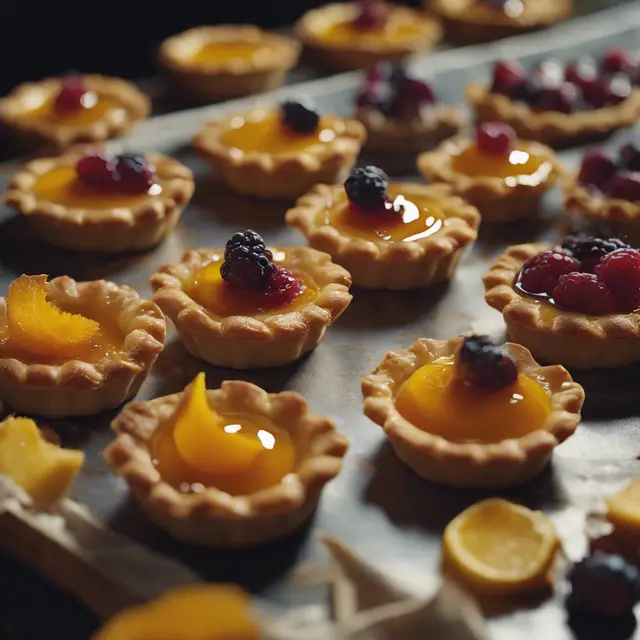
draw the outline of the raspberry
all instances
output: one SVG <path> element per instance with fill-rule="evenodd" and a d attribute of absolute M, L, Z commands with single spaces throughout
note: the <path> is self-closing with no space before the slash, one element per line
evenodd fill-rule
<path fill-rule="evenodd" d="M 602 78 L 583 89 L 584 98 L 591 106 L 597 109 L 618 104 L 629 97 L 632 88 L 630 79 L 625 75 L 620 73 Z"/>
<path fill-rule="evenodd" d="M 426 105 L 433 105 L 437 101 L 435 93 L 432 87 L 427 83 L 421 80 L 405 77 L 396 84 L 396 94 L 389 107 L 389 113 L 394 117 L 401 119 L 409 119 L 420 114 L 422 108 Z"/>
<path fill-rule="evenodd" d="M 259 234 L 252 230 L 246 230 L 243 232 L 236 232 L 227 242 L 225 248 L 225 260 L 230 260 L 232 252 L 241 247 L 249 249 L 254 253 L 266 255 L 269 260 L 272 260 L 272 253 L 266 249 L 265 241 Z"/>
<path fill-rule="evenodd" d="M 85 156 L 78 161 L 75 168 L 78 178 L 82 184 L 96 189 L 109 191 L 116 189 L 118 177 L 114 163 L 111 159 L 99 154 Z"/>
<path fill-rule="evenodd" d="M 59 91 L 55 99 L 54 106 L 55 112 L 59 113 L 72 112 L 83 108 L 83 99 L 89 90 L 82 75 L 76 74 L 71 74 L 61 79 Z"/>
<path fill-rule="evenodd" d="M 499 122 L 487 122 L 479 125 L 476 131 L 476 143 L 477 147 L 480 152 L 494 155 L 504 155 L 510 152 L 513 148 L 516 137 L 515 131 L 510 125 Z"/>
<path fill-rule="evenodd" d="M 116 170 L 120 178 L 119 189 L 125 192 L 135 194 L 142 193 L 146 193 L 156 180 L 155 169 L 145 159 L 142 155 L 136 154 L 124 154 L 116 156 Z"/>
<path fill-rule="evenodd" d="M 625 312 L 630 312 L 640 308 L 640 254 L 638 250 L 629 248 L 615 251 L 603 257 L 595 269 L 596 276 L 606 285 L 613 295 L 619 308 Z"/>
<path fill-rule="evenodd" d="M 353 22 L 353 24 L 362 29 L 370 29 L 382 26 L 385 21 L 385 14 L 383 4 L 378 0 L 357 0 L 358 9 L 357 14 Z"/>
<path fill-rule="evenodd" d="M 320 119 L 318 112 L 312 108 L 300 102 L 292 101 L 286 101 L 280 106 L 282 122 L 295 133 L 304 134 L 312 133 L 318 126 Z"/>
<path fill-rule="evenodd" d="M 265 292 L 270 304 L 276 307 L 284 306 L 291 303 L 303 290 L 300 284 L 289 270 L 281 267 L 276 267 L 267 284 L 267 288 Z"/>
<path fill-rule="evenodd" d="M 225 259 L 220 270 L 223 280 L 231 286 L 241 289 L 264 290 L 269 280 L 276 270 L 276 266 L 262 253 L 254 252 L 249 247 L 240 246 L 233 251 L 229 259 Z"/>
<path fill-rule="evenodd" d="M 388 189 L 388 177 L 384 171 L 374 165 L 370 165 L 363 168 L 357 168 L 353 169 L 344 184 L 345 190 L 349 201 L 364 211 L 373 212 L 384 211 L 389 200 L 387 189 Z"/>
<path fill-rule="evenodd" d="M 367 72 L 364 83 L 356 99 L 356 103 L 358 107 L 371 107 L 382 112 L 387 111 L 394 96 L 393 88 L 390 81 L 393 71 L 393 66 L 387 61 L 382 61 Z"/>
<path fill-rule="evenodd" d="M 579 59 L 566 67 L 565 72 L 565 80 L 583 89 L 588 86 L 596 80 L 598 76 L 598 71 L 596 63 L 594 59 L 588 56 Z"/>
<path fill-rule="evenodd" d="M 493 71 L 493 78 L 491 88 L 491 93 L 497 93 L 512 97 L 525 81 L 525 70 L 516 62 L 498 61 L 495 65 Z"/>
<path fill-rule="evenodd" d="M 607 152 L 602 149 L 593 149 L 586 152 L 583 158 L 578 178 L 579 182 L 584 185 L 597 187 L 598 189 L 603 190 L 605 186 L 615 174 L 618 168 L 616 160 Z"/>
<path fill-rule="evenodd" d="M 550 294 L 562 276 L 577 271 L 580 267 L 580 262 L 571 256 L 558 251 L 548 250 L 531 257 L 524 264 L 520 274 L 520 285 L 526 292 L 534 294 Z"/>
<path fill-rule="evenodd" d="M 565 82 L 557 86 L 544 88 L 539 91 L 536 102 L 536 106 L 541 109 L 546 110 L 569 114 L 574 112 L 577 108 L 581 95 L 581 90 L 575 85 L 569 82 Z"/>
<path fill-rule="evenodd" d="M 588 237 L 569 236 L 562 242 L 562 248 L 570 252 L 575 258 L 581 262 L 580 270 L 583 272 L 593 272 L 602 257 L 617 250 L 621 249 L 632 248 L 627 244 L 617 238 L 607 238 L 609 239 Z"/>
<path fill-rule="evenodd" d="M 604 315 L 615 311 L 615 300 L 605 284 L 598 279 L 595 274 L 576 272 L 562 275 L 552 293 L 553 301 L 559 306 L 571 310 L 593 315 Z"/>
<path fill-rule="evenodd" d="M 457 356 L 458 372 L 462 380 L 473 386 L 489 389 L 503 389 L 516 381 L 518 374 L 516 363 L 505 351 L 502 347 L 495 344 L 487 336 L 473 336 L 465 337 Z"/>
<path fill-rule="evenodd" d="M 620 199 L 631 201 L 640 201 L 640 172 L 621 171 L 610 180 L 606 187 L 606 192 L 610 197 Z"/>
<path fill-rule="evenodd" d="M 632 78 L 636 72 L 638 67 L 638 63 L 634 56 L 629 52 L 623 49 L 615 47 L 609 50 L 603 57 L 601 65 L 604 72 L 609 74 L 622 73 Z"/>

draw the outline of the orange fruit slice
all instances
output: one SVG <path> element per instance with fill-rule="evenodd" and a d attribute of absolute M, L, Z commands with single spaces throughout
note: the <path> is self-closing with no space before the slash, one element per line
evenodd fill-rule
<path fill-rule="evenodd" d="M 617 529 L 630 530 L 636 533 L 640 531 L 640 479 L 635 479 L 619 493 L 607 499 L 606 501 L 608 509 L 607 518 Z"/>
<path fill-rule="evenodd" d="M 443 549 L 445 565 L 453 569 L 454 573 L 477 591 L 508 594 L 536 589 L 548 586 L 550 571 L 559 543 L 556 531 L 551 521 L 543 513 L 500 499 L 488 499 L 471 506 L 448 524 L 443 535 Z"/>

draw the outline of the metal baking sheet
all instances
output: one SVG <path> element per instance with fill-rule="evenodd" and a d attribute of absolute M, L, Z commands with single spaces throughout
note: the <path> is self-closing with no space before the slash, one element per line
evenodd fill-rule
<path fill-rule="evenodd" d="M 147 522 L 121 482 L 109 473 L 99 454 L 111 438 L 108 426 L 114 413 L 57 425 L 67 445 L 80 446 L 88 453 L 86 467 L 73 495 L 115 528 L 188 563 L 209 580 L 236 581 L 274 601 L 289 605 L 324 596 L 320 591 L 292 588 L 289 577 L 298 563 L 323 561 L 314 533 L 321 530 L 333 534 L 386 570 L 438 571 L 441 532 L 451 517 L 488 493 L 448 489 L 422 481 L 396 459 L 379 428 L 361 413 L 360 376 L 372 370 L 388 350 L 403 347 L 423 336 L 443 338 L 471 329 L 502 336 L 502 317 L 484 303 L 481 277 L 490 262 L 509 243 L 560 237 L 564 225 L 559 192 L 549 196 L 540 219 L 527 223 L 482 229 L 474 250 L 466 256 L 451 284 L 407 293 L 365 292 L 354 289 L 354 300 L 315 352 L 296 363 L 279 369 L 243 372 L 214 368 L 188 355 L 172 333 L 138 399 L 145 399 L 179 391 L 202 369 L 211 388 L 226 379 L 245 378 L 273 392 L 288 388 L 304 394 L 315 412 L 331 414 L 352 443 L 342 474 L 327 487 L 313 523 L 294 536 L 266 547 L 242 551 L 210 551 L 178 544 Z M 78 279 L 106 278 L 133 286 L 144 295 L 149 295 L 148 278 L 159 265 L 179 259 L 187 248 L 222 245 L 235 230 L 256 228 L 271 243 L 293 245 L 304 240 L 282 223 L 287 204 L 252 201 L 235 196 L 210 180 L 208 166 L 196 159 L 187 142 L 208 116 L 247 107 L 252 101 L 243 101 L 160 117 L 143 124 L 124 144 L 129 150 L 158 150 L 174 156 L 195 169 L 197 191 L 177 230 L 158 249 L 142 255 L 111 258 L 64 253 L 33 244 L 14 215 L 0 211 L 0 290 L 21 273 L 69 274 Z M 616 490 L 625 479 L 640 474 L 640 424 L 636 386 L 637 370 L 579 374 L 587 392 L 584 421 L 577 434 L 557 449 L 553 466 L 531 484 L 501 494 L 549 513 L 556 519 L 570 556 L 577 558 L 585 551 L 584 513 L 601 495 Z M 607 20 L 594 16 L 542 35 L 535 35 L 468 50 L 444 52 L 415 62 L 418 72 L 433 74 L 444 102 L 460 103 L 464 86 L 472 79 L 488 78 L 491 59 L 519 57 L 529 63 L 548 55 L 567 60 L 588 52 L 597 54 L 613 44 L 628 47 L 640 46 L 640 6 L 636 3 L 614 9 Z M 573 639 L 558 597 L 492 617 L 489 624 L 495 640 L 524 640 L 543 637 L 553 640 Z M 309 94 L 325 109 L 349 115 L 359 74 L 347 74 L 275 92 L 262 100 Z M 22 599 L 11 593 L 16 612 L 4 612 L 2 623 L 8 620 L 17 628 L 28 601 L 31 618 L 37 617 L 38 599 L 33 597 L 28 582 L 21 582 Z M 10 564 L 0 583 L 8 594 L 18 570 Z M 613 148 L 632 135 L 625 130 L 607 142 Z M 580 149 L 562 152 L 563 161 L 576 163 Z M 77 610 L 85 631 L 72 637 L 85 637 L 92 623 Z M 73 629 L 74 608 L 68 608 L 63 623 Z M 0 175 L 2 187 L 13 169 L 6 166 Z M 591 637 L 609 640 L 612 636 L 605 632 Z M 34 637 L 27 631 L 15 638 Z"/>

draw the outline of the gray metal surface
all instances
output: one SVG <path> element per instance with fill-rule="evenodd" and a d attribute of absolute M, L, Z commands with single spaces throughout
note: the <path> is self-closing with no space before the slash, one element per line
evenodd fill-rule
<path fill-rule="evenodd" d="M 209 580 L 234 580 L 278 602 L 294 603 L 320 597 L 322 593 L 291 588 L 288 579 L 295 563 L 322 560 L 313 532 L 321 530 L 340 538 L 386 570 L 438 571 L 441 533 L 447 522 L 463 508 L 488 494 L 442 488 L 422 481 L 395 459 L 379 428 L 367 420 L 361 412 L 360 375 L 373 369 L 387 350 L 407 346 L 419 336 L 443 338 L 471 329 L 502 335 L 502 318 L 484 303 L 481 277 L 491 260 L 509 243 L 560 237 L 563 221 L 559 193 L 552 193 L 539 220 L 503 227 L 481 229 L 480 239 L 449 285 L 407 293 L 364 292 L 355 289 L 353 302 L 316 351 L 296 364 L 279 369 L 241 373 L 208 366 L 187 354 L 172 334 L 140 396 L 140 400 L 178 391 L 200 370 L 205 370 L 210 388 L 225 379 L 244 378 L 273 391 L 292 388 L 306 396 L 315 412 L 331 414 L 352 443 L 342 475 L 327 487 L 317 514 L 310 527 L 288 539 L 256 550 L 215 552 L 178 545 L 148 523 L 129 497 L 125 486 L 108 472 L 99 454 L 111 437 L 107 426 L 113 414 L 58 425 L 67 444 L 81 446 L 87 453 L 86 467 L 74 495 L 115 528 L 189 563 Z M 78 279 L 106 278 L 133 286 L 144 295 L 149 294 L 148 278 L 160 264 L 179 259 L 187 247 L 221 246 L 233 231 L 253 227 L 270 242 L 288 245 L 302 242 L 302 237 L 282 224 L 286 205 L 244 200 L 211 183 L 207 166 L 195 158 L 187 144 L 192 134 L 211 115 L 248 105 L 247 101 L 165 116 L 144 124 L 125 144 L 128 149 L 158 150 L 174 156 L 195 169 L 197 191 L 176 232 L 154 251 L 140 256 L 109 258 L 63 253 L 33 244 L 16 218 L 4 210 L 0 211 L 0 290 L 21 273 L 69 274 Z M 584 422 L 576 435 L 558 448 L 552 468 L 531 484 L 502 494 L 550 513 L 555 518 L 570 557 L 580 557 L 585 546 L 583 509 L 633 475 L 640 475 L 640 426 L 636 385 L 638 370 L 582 374 L 578 378 L 588 391 Z M 535 61 L 543 49 L 564 60 L 588 52 L 597 54 L 612 44 L 639 46 L 640 7 L 637 3 L 615 10 L 615 19 L 604 22 L 593 18 L 554 32 L 463 52 L 446 52 L 415 63 L 420 71 L 433 73 L 444 102 L 459 103 L 467 81 L 488 77 L 490 60 L 501 56 Z M 574 637 L 565 623 L 563 610 L 557 598 L 491 618 L 490 626 L 496 640 L 566 639 Z M 313 95 L 323 109 L 350 114 L 357 74 L 349 74 L 274 93 L 268 100 L 292 93 Z M 632 135 L 627 130 L 607 142 L 613 147 Z M 561 154 L 569 164 L 576 163 L 580 149 Z M 608 631 L 584 637 L 613 638 Z M 0 188 L 10 173 L 9 169 L 0 175 Z"/>

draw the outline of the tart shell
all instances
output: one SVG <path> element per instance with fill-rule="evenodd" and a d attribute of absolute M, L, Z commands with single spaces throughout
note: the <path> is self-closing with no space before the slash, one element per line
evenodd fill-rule
<path fill-rule="evenodd" d="M 612 314 L 604 316 L 590 316 L 557 308 L 553 314 L 544 314 L 544 304 L 537 297 L 519 293 L 514 287 L 524 262 L 529 258 L 554 246 L 546 243 L 532 243 L 509 247 L 484 276 L 485 298 L 489 305 L 503 314 L 509 338 L 525 346 L 539 359 L 546 362 L 557 362 L 574 369 L 616 368 L 640 361 L 640 311 L 629 314 Z"/>
<path fill-rule="evenodd" d="M 306 247 L 286 247 L 286 259 L 281 263 L 284 267 L 310 274 L 319 289 L 318 296 L 310 303 L 295 311 L 267 314 L 257 317 L 249 317 L 240 315 L 218 318 L 186 294 L 183 284 L 216 256 L 224 255 L 224 249 L 203 249 L 186 252 L 180 262 L 163 266 L 151 277 L 151 286 L 154 292 L 153 299 L 174 324 L 186 349 L 195 356 L 213 364 L 241 369 L 280 366 L 294 361 L 318 346 L 328 328 L 344 311 L 352 299 L 349 289 L 352 279 L 347 271 L 332 262 L 329 255 Z M 271 249 L 275 256 L 280 249 L 276 247 Z"/>
<path fill-rule="evenodd" d="M 86 305 L 109 315 L 124 335 L 122 346 L 116 354 L 106 354 L 97 362 L 91 363 L 76 359 L 60 365 L 40 364 L 27 364 L 17 359 L 0 357 L 0 397 L 15 411 L 21 414 L 58 418 L 95 414 L 118 406 L 135 396 L 153 364 L 162 350 L 166 332 L 166 323 L 161 311 L 153 302 L 141 299 L 132 288 L 102 280 L 79 283 L 66 275 L 47 281 L 47 298 L 72 313 Z M 5 325 L 7 316 L 7 298 L 1 297 L 0 302 L 0 324 Z"/>
<path fill-rule="evenodd" d="M 88 151 L 84 149 L 70 152 L 60 157 L 38 159 L 25 164 L 9 183 L 4 199 L 7 205 L 19 211 L 29 222 L 32 232 L 43 242 L 63 249 L 109 253 L 146 250 L 156 245 L 173 230 L 184 208 L 190 200 L 194 190 L 194 182 L 191 170 L 175 160 L 163 155 L 151 153 L 144 156 L 155 168 L 164 189 L 160 195 L 149 198 L 143 197 L 140 202 L 127 207 L 108 208 L 98 210 L 69 207 L 39 198 L 33 191 L 33 187 L 41 176 L 59 167 L 74 166 Z"/>
<path fill-rule="evenodd" d="M 574 433 L 581 419 L 580 412 L 584 399 L 584 392 L 581 386 L 573 381 L 567 371 L 559 365 L 540 367 L 525 347 L 509 343 L 505 345 L 508 353 L 516 359 L 520 373 L 546 383 L 551 393 L 551 412 L 540 429 L 523 437 L 490 444 L 463 442 L 452 442 L 418 428 L 405 419 L 395 407 L 395 395 L 402 384 L 419 368 L 439 358 L 455 355 L 462 341 L 461 336 L 445 340 L 419 339 L 409 348 L 390 352 L 372 374 L 363 377 L 364 413 L 374 422 L 382 426 L 399 458 L 424 479 L 457 487 L 499 488 L 519 484 L 536 477 L 549 462 L 555 447 Z"/>
<path fill-rule="evenodd" d="M 480 221 L 480 215 L 476 209 L 453 194 L 452 189 L 447 185 L 427 185 L 406 183 L 401 185 L 404 194 L 410 197 L 433 198 L 437 205 L 447 217 L 447 223 L 434 235 L 411 242 L 401 242 L 373 241 L 346 235 L 325 221 L 323 214 L 343 190 L 341 186 L 318 185 L 306 195 L 299 199 L 295 207 L 289 210 L 286 215 L 287 224 L 300 230 L 314 249 L 327 252 L 335 262 L 342 265 L 350 272 L 355 285 L 368 289 L 409 290 L 448 280 L 452 277 L 465 248 L 475 241 Z"/>
<path fill-rule="evenodd" d="M 105 450 L 103 455 L 113 472 L 124 480 L 154 522 L 178 539 L 189 543 L 211 547 L 244 547 L 264 543 L 287 535 L 302 525 L 312 514 L 325 485 L 339 474 L 349 441 L 337 432 L 335 423 L 328 417 L 312 415 L 305 400 L 295 392 L 269 393 L 250 383 L 242 381 L 224 381 L 220 389 L 206 391 L 210 406 L 220 412 L 236 412 L 266 417 L 289 433 L 293 440 L 297 454 L 296 469 L 279 483 L 249 495 L 233 496 L 210 486 L 200 492 L 186 493 L 176 489 L 163 480 L 153 463 L 149 448 L 149 442 L 157 428 L 173 414 L 180 402 L 183 392 L 148 401 L 129 404 L 111 425 L 117 437 Z"/>

